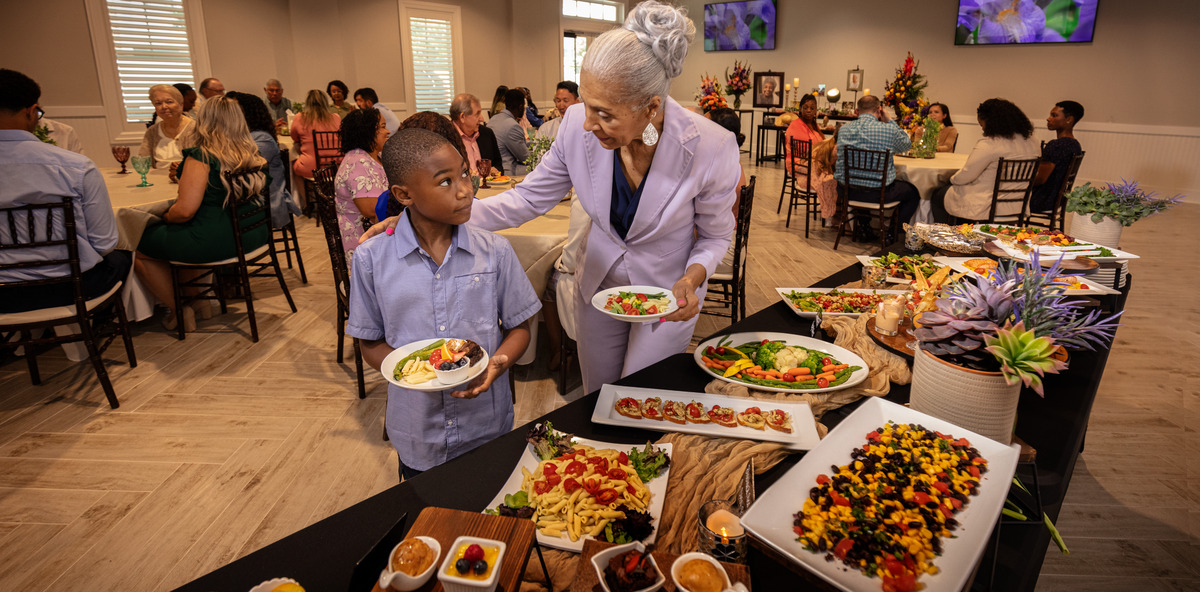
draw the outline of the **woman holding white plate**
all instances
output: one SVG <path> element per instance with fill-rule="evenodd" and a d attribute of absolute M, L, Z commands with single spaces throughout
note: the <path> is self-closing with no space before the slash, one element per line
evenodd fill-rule
<path fill-rule="evenodd" d="M 591 221 L 577 273 L 580 300 L 576 308 L 580 358 L 585 390 L 590 392 L 674 354 L 684 352 L 689 344 L 709 278 L 729 245 L 735 225 L 732 209 L 741 172 L 736 137 L 715 123 L 685 109 L 669 96 L 671 79 L 678 76 L 696 28 L 682 9 L 648 0 L 633 8 L 622 27 L 602 34 L 588 50 L 581 68 L 580 95 L 584 102 L 568 108 L 555 141 L 539 165 L 515 188 L 474 204 L 470 223 L 492 230 L 516 227 L 552 209 L 572 187 Z M 591 297 L 602 290 L 629 285 L 663 286 L 680 306 L 660 322 L 628 323 L 613 318 L 591 306 Z"/>

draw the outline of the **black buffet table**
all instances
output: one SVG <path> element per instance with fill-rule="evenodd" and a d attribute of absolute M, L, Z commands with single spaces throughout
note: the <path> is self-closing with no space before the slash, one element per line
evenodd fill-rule
<path fill-rule="evenodd" d="M 310 592 L 347 590 L 354 566 L 406 512 L 410 525 L 422 508 L 434 506 L 481 512 L 507 480 L 524 449 L 527 426 L 522 426 L 490 443 L 408 481 L 391 488 L 178 588 L 182 591 L 244 591 L 272 577 L 291 577 L 302 583 Z M 1036 471 L 1043 507 L 1052 519 L 1056 518 L 1084 439 L 1088 417 L 1109 353 L 1073 352 L 1068 371 L 1045 377 L 1045 399 L 1026 389 L 1022 391 L 1016 430 L 1018 436 L 1037 450 Z M 1005 523 L 999 528 L 998 545 L 990 546 L 982 561 L 972 590 L 1033 590 L 1051 537 L 1035 516 L 1030 525 Z M 660 432 L 594 424 L 590 421 L 598 391 L 547 414 L 536 421 L 552 421 L 555 427 L 585 438 L 633 445 L 660 438 Z M 709 379 L 688 354 L 677 354 L 622 380 L 618 384 L 653 388 L 702 392 Z M 749 563 L 755 591 L 827 588 L 814 577 L 804 577 L 754 548 Z M 720 332 L 773 331 L 808 335 L 812 321 L 795 316 L 781 301 Z M 799 460 L 797 453 L 756 478 L 756 489 L 760 494 Z M 860 266 L 856 263 L 816 284 L 820 287 L 834 287 L 859 279 Z M 821 421 L 831 428 L 858 406 L 854 404 L 827 413 Z M 908 402 L 908 387 L 893 385 L 887 399 L 900 403 Z M 1028 486 L 1033 475 L 1021 475 Z"/>

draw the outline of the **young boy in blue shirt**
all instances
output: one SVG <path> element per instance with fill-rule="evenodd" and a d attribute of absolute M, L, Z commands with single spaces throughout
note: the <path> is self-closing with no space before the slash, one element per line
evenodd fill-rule
<path fill-rule="evenodd" d="M 392 350 L 417 340 L 432 338 L 461 338 L 476 341 L 490 356 L 489 368 L 476 379 L 454 391 L 418 392 L 389 384 L 386 426 L 390 441 L 399 453 L 401 476 L 406 479 L 464 453 L 511 430 L 514 419 L 511 390 L 503 375 L 522 354 L 531 340 L 527 322 L 542 306 L 507 239 L 467 225 L 474 195 L 467 163 L 448 140 L 426 129 L 401 129 L 387 142 L 380 156 L 394 197 L 406 208 L 392 234 L 374 237 L 355 249 L 347 333 L 362 340 L 362 358 L 376 370 Z"/>

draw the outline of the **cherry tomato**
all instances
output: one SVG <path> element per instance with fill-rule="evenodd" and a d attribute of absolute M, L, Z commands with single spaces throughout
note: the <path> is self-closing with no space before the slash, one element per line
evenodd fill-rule
<path fill-rule="evenodd" d="M 876 431 L 872 431 L 865 436 L 869 441 L 876 442 L 880 442 L 880 434 Z"/>
<path fill-rule="evenodd" d="M 718 347 L 715 350 L 718 355 L 722 355 L 722 356 L 727 354 L 727 350 L 725 347 L 722 346 Z"/>
<path fill-rule="evenodd" d="M 938 508 L 943 514 L 945 518 L 953 518 L 954 512 L 950 507 L 942 505 Z"/>
<path fill-rule="evenodd" d="M 600 483 L 597 479 L 591 478 L 583 480 L 582 485 L 583 489 L 588 493 L 594 495 L 599 491 L 600 487 Z"/>
<path fill-rule="evenodd" d="M 586 469 L 585 463 L 576 460 L 569 463 L 564 470 L 564 473 L 568 475 L 580 475 L 584 473 Z"/>
<path fill-rule="evenodd" d="M 839 559 L 844 559 L 849 550 L 853 547 L 854 541 L 849 538 L 844 538 L 834 547 L 833 554 Z"/>
<path fill-rule="evenodd" d="M 613 489 L 603 489 L 594 494 L 594 496 L 599 504 L 609 504 L 616 500 L 619 496 L 618 492 Z"/>
<path fill-rule="evenodd" d="M 829 382 L 827 378 L 818 378 L 817 381 L 817 387 L 820 388 L 825 388 L 829 386 Z"/>
<path fill-rule="evenodd" d="M 823 485 L 830 482 L 830 478 L 824 474 L 819 474 L 816 479 L 817 485 Z"/>
<path fill-rule="evenodd" d="M 690 406 L 688 409 L 688 413 L 693 417 L 701 417 L 702 410 L 695 406 Z"/>
<path fill-rule="evenodd" d="M 763 339 L 761 342 L 762 345 L 765 345 L 769 343 L 771 341 L 768 339 Z"/>
<path fill-rule="evenodd" d="M 931 497 L 927 494 L 923 492 L 914 492 L 913 499 L 914 502 L 920 505 L 923 505 L 931 501 Z"/>
<path fill-rule="evenodd" d="M 714 355 L 715 353 L 715 348 L 712 346 L 708 346 L 705 351 L 705 354 L 710 357 Z"/>
<path fill-rule="evenodd" d="M 785 374 L 781 377 L 783 381 L 791 383 L 796 381 L 796 379 L 794 375 L 790 374 Z"/>
<path fill-rule="evenodd" d="M 545 476 L 549 476 L 549 475 L 557 473 L 557 467 L 553 464 L 548 463 L 543 466 L 543 472 Z"/>
<path fill-rule="evenodd" d="M 534 482 L 533 487 L 535 494 L 543 494 L 549 491 L 552 487 L 545 481 L 539 480 Z"/>
<path fill-rule="evenodd" d="M 547 483 L 552 487 L 557 486 L 562 480 L 562 476 L 555 474 L 550 474 L 546 476 Z"/>
<path fill-rule="evenodd" d="M 622 469 L 618 468 L 614 468 L 609 470 L 608 475 L 610 479 L 615 480 L 624 480 L 626 477 L 626 472 Z"/>
<path fill-rule="evenodd" d="M 828 357 L 826 357 L 821 360 L 823 366 L 833 364 L 833 360 Z"/>
<path fill-rule="evenodd" d="M 950 488 L 948 484 L 944 482 L 938 481 L 933 483 L 933 487 L 937 489 L 943 493 L 943 494 L 948 493 Z"/>
<path fill-rule="evenodd" d="M 567 478 L 562 482 L 565 493 L 572 493 L 576 490 L 580 489 L 581 485 L 576 479 L 572 478 Z"/>
<path fill-rule="evenodd" d="M 629 460 L 628 456 L 625 452 L 621 452 L 618 457 L 619 463 L 625 465 L 629 466 Z"/>
<path fill-rule="evenodd" d="M 980 478 L 981 474 L 977 466 L 969 465 L 966 470 L 971 474 L 972 477 L 976 478 Z"/>
<path fill-rule="evenodd" d="M 658 312 L 656 305 L 651 305 L 646 309 L 648 314 L 657 314 Z"/>
<path fill-rule="evenodd" d="M 640 301 L 645 302 L 647 301 L 647 296 L 644 294 L 639 293 L 636 296 Z"/>

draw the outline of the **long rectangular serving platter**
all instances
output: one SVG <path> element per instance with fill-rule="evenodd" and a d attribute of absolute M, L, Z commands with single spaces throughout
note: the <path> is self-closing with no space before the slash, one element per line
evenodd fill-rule
<path fill-rule="evenodd" d="M 1099 276 L 1100 271 L 1092 274 L 1080 276 L 1081 281 L 1088 288 L 1066 288 L 1065 295 L 1104 295 L 1119 294 L 1120 292 L 1106 285 L 1105 281 L 1112 283 L 1111 275 L 1107 275 L 1107 281 L 1103 276 Z M 976 258 L 968 257 L 943 257 L 953 270 L 966 273 L 971 276 L 982 276 L 965 265 L 965 262 Z"/>
<path fill-rule="evenodd" d="M 747 439 L 780 443 L 793 450 L 809 450 L 820 442 L 812 410 L 806 402 L 792 402 L 781 400 L 763 400 L 712 394 L 621 386 L 606 384 L 601 389 L 592 417 L 594 423 L 637 428 L 665 432 L 675 432 L 708 436 Z M 702 424 L 691 423 L 677 424 L 668 420 L 634 419 L 619 414 L 615 408 L 615 403 L 626 396 L 642 400 L 652 397 L 678 401 L 687 404 L 694 400 L 710 409 L 715 405 L 732 408 L 736 412 L 741 412 L 750 407 L 756 406 L 763 410 L 780 409 L 791 414 L 793 430 L 790 434 L 774 430 L 768 427 L 760 430 L 740 425 L 736 427 L 725 427 L 714 423 Z"/>
<path fill-rule="evenodd" d="M 1007 446 L 947 422 L 908 408 L 871 396 L 854 412 L 839 424 L 814 448 L 808 452 L 771 487 L 761 494 L 743 517 L 741 523 L 753 536 L 840 590 L 859 592 L 878 592 L 882 586 L 879 578 L 870 578 L 835 561 L 827 561 L 824 553 L 814 553 L 804 549 L 793 530 L 793 516 L 800 510 L 806 494 L 816 483 L 816 475 L 829 472 L 832 465 L 849 464 L 851 450 L 862 446 L 868 433 L 891 421 L 904 424 L 913 423 L 954 436 L 966 438 L 988 462 L 988 471 L 984 474 L 979 492 L 955 518 L 961 525 L 954 533 L 954 538 L 943 539 L 943 554 L 933 561 L 940 573 L 921 577 L 925 592 L 957 592 L 964 589 L 983 552 L 1006 499 L 1018 459 L 1019 445 Z"/>
<path fill-rule="evenodd" d="M 908 293 L 908 290 L 897 289 L 893 290 L 860 289 L 854 288 L 824 288 L 804 287 L 800 288 L 775 288 L 785 304 L 794 312 L 802 318 L 812 318 L 816 317 L 816 312 L 801 310 L 787 295 L 793 292 L 804 293 L 811 292 L 826 293 L 836 290 L 840 292 L 875 294 L 884 295 L 892 297 Z M 825 312 L 822 316 L 847 316 L 856 317 L 864 313 L 858 312 Z"/>

